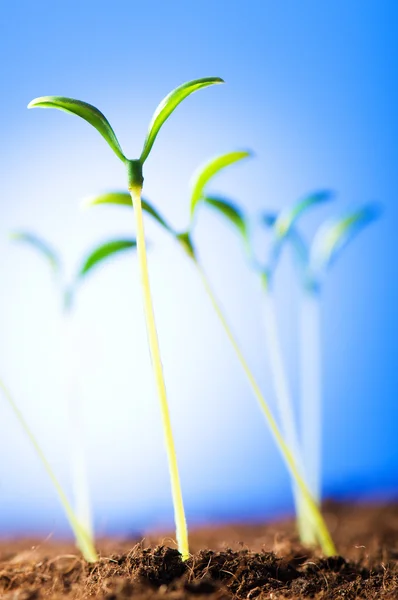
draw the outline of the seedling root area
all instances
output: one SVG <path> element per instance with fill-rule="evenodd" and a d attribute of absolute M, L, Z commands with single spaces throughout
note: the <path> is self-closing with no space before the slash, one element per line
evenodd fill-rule
<path fill-rule="evenodd" d="M 217 600 L 257 598 L 261 600 L 306 599 L 328 600 L 341 599 L 398 599 L 398 567 L 397 562 L 398 506 L 360 506 L 331 504 L 325 506 L 324 512 L 341 556 L 322 558 L 317 551 L 312 552 L 302 546 L 290 535 L 293 528 L 291 521 L 269 524 L 257 524 L 201 528 L 192 532 L 191 541 L 192 556 L 184 562 L 167 532 L 161 535 L 127 541 L 105 540 L 99 543 L 100 558 L 97 563 L 86 563 L 71 545 L 45 539 L 35 544 L 26 540 L 0 543 L 0 598 L 5 600 L 78 599 L 125 600 L 129 598 L 140 600 L 158 599 L 171 600 Z"/>

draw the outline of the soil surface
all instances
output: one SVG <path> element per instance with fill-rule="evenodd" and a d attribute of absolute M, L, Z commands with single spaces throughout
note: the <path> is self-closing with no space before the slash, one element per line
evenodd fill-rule
<path fill-rule="evenodd" d="M 269 524 L 242 524 L 193 530 L 190 537 L 192 557 L 183 563 L 172 539 L 165 536 L 153 536 L 140 540 L 104 540 L 97 543 L 102 558 L 94 565 L 85 564 L 72 545 L 45 540 L 40 541 L 18 540 L 0 542 L 0 598 L 6 600 L 77 599 L 126 600 L 203 600 L 254 599 L 260 600 L 307 599 L 311 598 L 322 600 L 347 599 L 398 600 L 398 505 L 371 506 L 328 504 L 323 509 L 340 556 L 325 559 L 317 552 L 302 547 L 298 542 L 292 521 Z"/>

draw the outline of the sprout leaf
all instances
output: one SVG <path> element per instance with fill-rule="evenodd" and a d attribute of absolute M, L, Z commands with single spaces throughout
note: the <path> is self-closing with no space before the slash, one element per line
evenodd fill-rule
<path fill-rule="evenodd" d="M 236 205 L 222 198 L 213 196 L 205 196 L 203 199 L 205 203 L 211 206 L 229 220 L 235 227 L 244 240 L 245 245 L 249 246 L 249 235 L 247 222 L 243 211 Z"/>
<path fill-rule="evenodd" d="M 136 239 L 119 239 L 117 240 L 112 240 L 102 244 L 94 249 L 86 258 L 81 267 L 78 273 L 78 279 L 80 279 L 87 275 L 90 271 L 102 261 L 119 252 L 131 249 L 136 247 Z"/>
<path fill-rule="evenodd" d="M 132 202 L 131 195 L 126 192 L 112 192 L 89 197 L 84 200 L 81 205 L 82 208 L 87 208 L 98 205 L 105 204 L 113 204 L 120 205 L 132 208 Z M 141 200 L 143 210 L 151 216 L 164 228 L 169 232 L 175 234 L 173 229 L 153 206 L 153 205 L 143 198 Z"/>
<path fill-rule="evenodd" d="M 288 235 L 300 216 L 309 209 L 319 204 L 321 204 L 332 199 L 334 194 L 331 191 L 325 190 L 323 191 L 319 191 L 309 195 L 304 198 L 299 200 L 279 213 L 275 223 L 274 228 L 276 238 L 280 240 L 284 237 Z"/>
<path fill-rule="evenodd" d="M 334 261 L 343 248 L 365 227 L 371 223 L 379 217 L 381 213 L 381 207 L 377 204 L 371 203 L 365 205 L 358 209 L 347 214 L 343 217 L 329 220 L 322 225 L 317 232 L 311 249 L 310 266 L 313 273 L 318 276 L 328 268 Z"/>
<path fill-rule="evenodd" d="M 251 155 L 249 151 L 237 151 L 225 154 L 224 154 L 211 160 L 197 170 L 192 179 L 191 208 L 190 206 L 191 222 L 197 205 L 197 203 L 205 196 L 205 187 L 209 181 L 223 169 L 232 164 L 250 156 Z"/>
<path fill-rule="evenodd" d="M 46 259 L 54 273 L 58 275 L 61 270 L 61 261 L 56 251 L 44 240 L 36 235 L 29 232 L 14 232 L 9 235 L 11 240 L 21 242 L 31 246 L 37 251 Z"/>
<path fill-rule="evenodd" d="M 158 106 L 153 115 L 144 144 L 140 159 L 141 166 L 143 165 L 150 152 L 161 127 L 179 104 L 187 97 L 194 92 L 202 88 L 215 84 L 223 83 L 222 79 L 214 77 L 199 79 L 187 82 L 176 88 L 165 97 Z"/>
<path fill-rule="evenodd" d="M 81 208 L 86 209 L 95 206 L 105 204 L 113 204 L 125 206 L 132 208 L 132 201 L 130 193 L 127 192 L 117 191 L 90 196 L 82 200 L 81 204 Z"/>
<path fill-rule="evenodd" d="M 28 104 L 28 108 L 55 108 L 78 116 L 82 118 L 92 125 L 104 138 L 120 160 L 124 162 L 127 160 L 123 152 L 116 136 L 110 124 L 104 115 L 96 108 L 88 103 L 70 98 L 57 96 L 45 96 L 34 99 Z"/>
<path fill-rule="evenodd" d="M 326 190 L 321 190 L 306 196 L 284 209 L 280 211 L 272 227 L 273 231 L 273 240 L 271 244 L 269 264 L 268 269 L 272 275 L 275 271 L 284 243 L 289 239 L 295 249 L 297 259 L 301 269 L 305 267 L 304 263 L 308 260 L 308 251 L 304 241 L 295 230 L 295 226 L 299 218 L 308 210 L 333 198 L 333 192 Z M 269 228 L 270 222 L 266 223 L 264 215 L 262 220 Z M 271 216 L 267 215 L 268 219 Z"/>

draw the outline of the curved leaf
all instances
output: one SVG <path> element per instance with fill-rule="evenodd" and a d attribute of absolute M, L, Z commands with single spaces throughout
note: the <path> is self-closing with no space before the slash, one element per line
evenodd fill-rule
<path fill-rule="evenodd" d="M 120 252 L 132 249 L 136 247 L 136 239 L 119 239 L 117 240 L 112 240 L 102 244 L 94 249 L 85 259 L 78 273 L 77 278 L 80 279 L 87 275 L 94 267 L 111 256 Z"/>
<path fill-rule="evenodd" d="M 125 206 L 133 209 L 131 195 L 127 192 L 110 192 L 95 196 L 91 196 L 83 200 L 81 204 L 82 209 L 103 204 L 113 204 Z M 174 230 L 165 220 L 155 208 L 146 199 L 142 198 L 141 200 L 142 204 L 142 209 L 152 217 L 164 228 L 169 232 L 175 234 Z"/>
<path fill-rule="evenodd" d="M 91 208 L 91 207 L 104 204 L 113 204 L 125 206 L 132 208 L 132 201 L 130 193 L 121 191 L 115 191 L 113 192 L 109 192 L 97 195 L 93 195 L 85 198 L 81 201 L 80 207 L 83 209 Z"/>
<path fill-rule="evenodd" d="M 333 198 L 333 192 L 326 190 L 322 190 L 313 193 L 295 202 L 291 205 L 280 211 L 273 226 L 273 240 L 271 243 L 269 263 L 268 268 L 272 275 L 275 270 L 284 244 L 289 238 L 295 248 L 296 256 L 299 260 L 299 265 L 301 269 L 305 268 L 303 261 L 308 261 L 308 250 L 304 241 L 294 229 L 299 218 L 308 210 Z"/>
<path fill-rule="evenodd" d="M 202 166 L 194 174 L 191 183 L 192 190 L 190 212 L 192 220 L 197 204 L 205 196 L 205 188 L 208 182 L 223 169 L 251 155 L 250 151 L 236 151 L 218 156 L 212 159 Z"/>
<path fill-rule="evenodd" d="M 143 165 L 150 152 L 161 127 L 178 105 L 187 97 L 194 92 L 202 88 L 215 84 L 224 83 L 222 78 L 212 77 L 199 79 L 187 82 L 178 87 L 168 94 L 157 107 L 150 123 L 148 131 L 140 158 L 141 165 Z"/>
<path fill-rule="evenodd" d="M 243 211 L 236 205 L 220 197 L 210 196 L 205 196 L 203 199 L 205 203 L 209 205 L 229 220 L 234 226 L 242 237 L 246 246 L 250 245 L 248 225 Z"/>
<path fill-rule="evenodd" d="M 292 225 L 284 237 L 278 240 L 274 234 L 274 243 L 271 245 L 269 263 L 264 270 L 264 276 L 266 281 L 270 282 L 276 268 L 283 241 L 289 242 L 293 248 L 294 252 L 294 256 L 301 279 L 307 267 L 309 258 L 309 251 L 308 246 L 304 239 L 294 226 Z M 273 230 L 278 218 L 278 213 L 274 212 L 264 212 L 261 216 L 261 222 L 268 228 Z"/>
<path fill-rule="evenodd" d="M 365 227 L 377 219 L 381 213 L 381 207 L 377 204 L 372 203 L 363 206 L 357 210 L 350 212 L 341 218 L 329 220 L 322 225 L 317 232 L 311 249 L 310 266 L 311 270 L 315 276 L 318 276 L 328 268 L 334 261 L 343 248 Z"/>
<path fill-rule="evenodd" d="M 28 108 L 55 108 L 78 116 L 82 118 L 92 125 L 103 137 L 118 157 L 124 162 L 127 160 L 123 152 L 116 136 L 110 124 L 104 115 L 95 107 L 85 102 L 70 98 L 58 96 L 45 96 L 34 99 L 28 104 Z"/>
<path fill-rule="evenodd" d="M 297 201 L 285 209 L 281 210 L 275 222 L 274 229 L 276 238 L 280 239 L 286 236 L 295 224 L 300 216 L 309 209 L 319 204 L 329 201 L 333 198 L 333 192 L 326 190 L 321 190 L 313 193 Z"/>
<path fill-rule="evenodd" d="M 28 232 L 14 232 L 9 235 L 11 240 L 21 242 L 30 246 L 40 253 L 49 264 L 53 272 L 57 275 L 61 270 L 61 261 L 57 252 L 44 240 L 35 234 Z"/>

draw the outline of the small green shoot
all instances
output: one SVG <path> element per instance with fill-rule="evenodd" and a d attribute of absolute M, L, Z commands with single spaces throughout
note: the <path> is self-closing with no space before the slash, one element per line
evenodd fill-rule
<path fill-rule="evenodd" d="M 283 247 L 288 240 L 295 245 L 297 255 L 305 262 L 307 256 L 306 249 L 296 231 L 296 223 L 300 217 L 310 209 L 331 200 L 333 196 L 332 192 L 325 190 L 321 190 L 308 195 L 277 213 L 263 213 L 261 220 L 267 228 L 271 228 L 273 237 L 267 263 L 260 271 L 264 293 L 264 323 L 266 340 L 273 378 L 274 386 L 283 432 L 290 446 L 295 449 L 300 462 L 303 475 L 306 481 L 308 477 L 305 463 L 303 459 L 299 433 L 294 414 L 292 398 L 279 335 L 275 305 L 273 297 L 273 281 Z M 294 495 L 296 508 L 298 529 L 301 541 L 309 546 L 317 543 L 317 533 L 312 524 L 305 502 L 299 489 L 294 485 Z"/>
<path fill-rule="evenodd" d="M 253 375 L 235 338 L 198 259 L 195 247 L 192 241 L 192 232 L 194 217 L 200 203 L 206 203 L 228 220 L 238 231 L 246 248 L 250 247 L 249 227 L 243 211 L 236 205 L 224 199 L 207 194 L 206 188 L 211 179 L 224 168 L 250 156 L 248 151 L 230 153 L 217 157 L 196 172 L 191 185 L 192 189 L 190 205 L 190 223 L 187 231 L 178 233 L 163 219 L 155 208 L 147 202 L 149 208 L 148 213 L 161 225 L 165 223 L 164 227 L 174 238 L 194 264 L 215 311 L 240 362 L 257 400 L 292 476 L 305 500 L 307 509 L 312 523 L 317 532 L 323 551 L 328 555 L 335 555 L 335 549 L 325 523 L 319 510 L 311 496 L 302 475 L 297 461 L 294 456 L 294 452 L 285 441 Z M 117 192 L 90 198 L 92 199 L 83 202 L 83 206 L 93 206 L 107 203 L 131 207 L 127 193 Z"/>
<path fill-rule="evenodd" d="M 32 444 L 42 463 L 58 495 L 67 517 L 75 537 L 76 543 L 83 555 L 86 561 L 92 563 L 96 562 L 98 558 L 93 541 L 86 528 L 82 526 L 76 516 L 74 511 L 71 506 L 63 489 L 53 471 L 34 435 L 31 430 L 14 400 L 9 391 L 1 380 L 0 383 L 0 388 L 23 429 Z"/>
<path fill-rule="evenodd" d="M 339 218 L 333 218 L 328 220 L 318 229 L 310 248 L 307 252 L 308 258 L 305 268 L 301 270 L 302 276 L 302 296 L 300 314 L 301 409 L 302 425 L 303 454 L 309 476 L 309 481 L 314 497 L 319 499 L 321 492 L 321 481 L 322 465 L 321 456 L 322 434 L 321 420 L 322 394 L 321 311 L 321 292 L 325 276 L 327 271 L 341 253 L 342 249 L 353 240 L 356 235 L 380 216 L 380 207 L 372 203 L 351 211 Z"/>
<path fill-rule="evenodd" d="M 286 241 L 291 240 L 298 245 L 299 241 L 296 238 L 296 223 L 302 216 L 310 210 L 318 206 L 330 201 L 334 198 L 333 192 L 326 190 L 321 190 L 312 193 L 297 201 L 283 209 L 277 214 L 274 222 L 269 224 L 270 214 L 266 213 L 262 216 L 263 223 L 272 229 L 273 239 L 271 245 L 270 258 L 267 266 L 265 270 L 271 277 L 275 270 L 279 260 L 281 251 Z"/>
<path fill-rule="evenodd" d="M 328 220 L 319 228 L 312 244 L 309 259 L 307 284 L 317 287 L 321 286 L 322 278 L 328 269 L 335 261 L 342 251 L 356 236 L 360 231 L 380 217 L 381 213 L 381 208 L 378 204 L 372 203 L 364 205 L 357 210 L 351 211 L 341 217 Z"/>
<path fill-rule="evenodd" d="M 94 562 L 98 559 L 95 549 L 91 513 L 91 507 L 85 463 L 84 445 L 81 436 L 83 429 L 81 425 L 80 405 L 72 396 L 68 397 L 70 417 L 69 428 L 70 428 L 71 452 L 70 456 L 72 479 L 75 497 L 75 512 L 65 500 L 66 496 L 50 470 L 48 463 L 24 420 L 7 392 L 3 390 L 19 420 L 27 433 L 52 480 L 57 490 L 79 547 L 83 555 L 88 562 Z M 137 242 L 133 239 L 118 239 L 105 242 L 95 247 L 83 260 L 71 285 L 67 285 L 65 281 L 61 283 L 61 303 L 64 316 L 70 315 L 74 296 L 78 286 L 94 268 L 111 256 L 126 250 L 135 248 Z M 10 239 L 26 245 L 41 255 L 48 264 L 59 282 L 62 274 L 62 264 L 59 253 L 45 240 L 30 232 L 20 231 L 9 234 Z"/>
<path fill-rule="evenodd" d="M 137 237 L 137 251 L 140 268 L 144 308 L 150 350 L 156 386 L 160 402 L 173 499 L 176 528 L 176 534 L 178 547 L 184 560 L 188 559 L 189 555 L 188 535 L 176 454 L 161 360 L 158 338 L 151 294 L 147 264 L 144 226 L 143 222 L 142 211 L 143 166 L 149 155 L 155 140 L 161 128 L 179 104 L 191 94 L 203 88 L 216 84 L 223 83 L 222 79 L 215 77 L 209 77 L 186 82 L 169 93 L 159 104 L 152 117 L 140 157 L 132 160 L 126 158 L 109 122 L 97 108 L 89 104 L 69 98 L 53 96 L 42 97 L 31 101 L 28 107 L 57 108 L 74 114 L 82 118 L 95 127 L 108 143 L 117 156 L 126 165 L 128 186 L 134 209 Z"/>
<path fill-rule="evenodd" d="M 318 293 L 327 269 L 332 264 L 343 247 L 365 226 L 373 221 L 379 215 L 380 209 L 375 204 L 366 205 L 355 211 L 351 211 L 342 218 L 328 220 L 320 227 L 310 248 L 297 230 L 296 225 L 298 219 L 307 209 L 332 198 L 331 192 L 322 192 L 313 194 L 289 207 L 277 215 L 266 213 L 262 216 L 263 223 L 268 227 L 273 228 L 274 240 L 271 250 L 271 258 L 266 270 L 269 279 L 275 270 L 283 242 L 288 242 L 292 245 L 298 267 L 303 289 L 300 314 L 301 430 L 301 443 L 304 466 L 313 497 L 320 503 L 321 497 L 321 456 L 322 434 L 321 424 L 322 388 L 320 328 L 320 299 Z M 306 524 L 305 515 L 299 518 L 299 528 L 304 540 L 311 540 L 312 535 L 310 527 Z"/>

